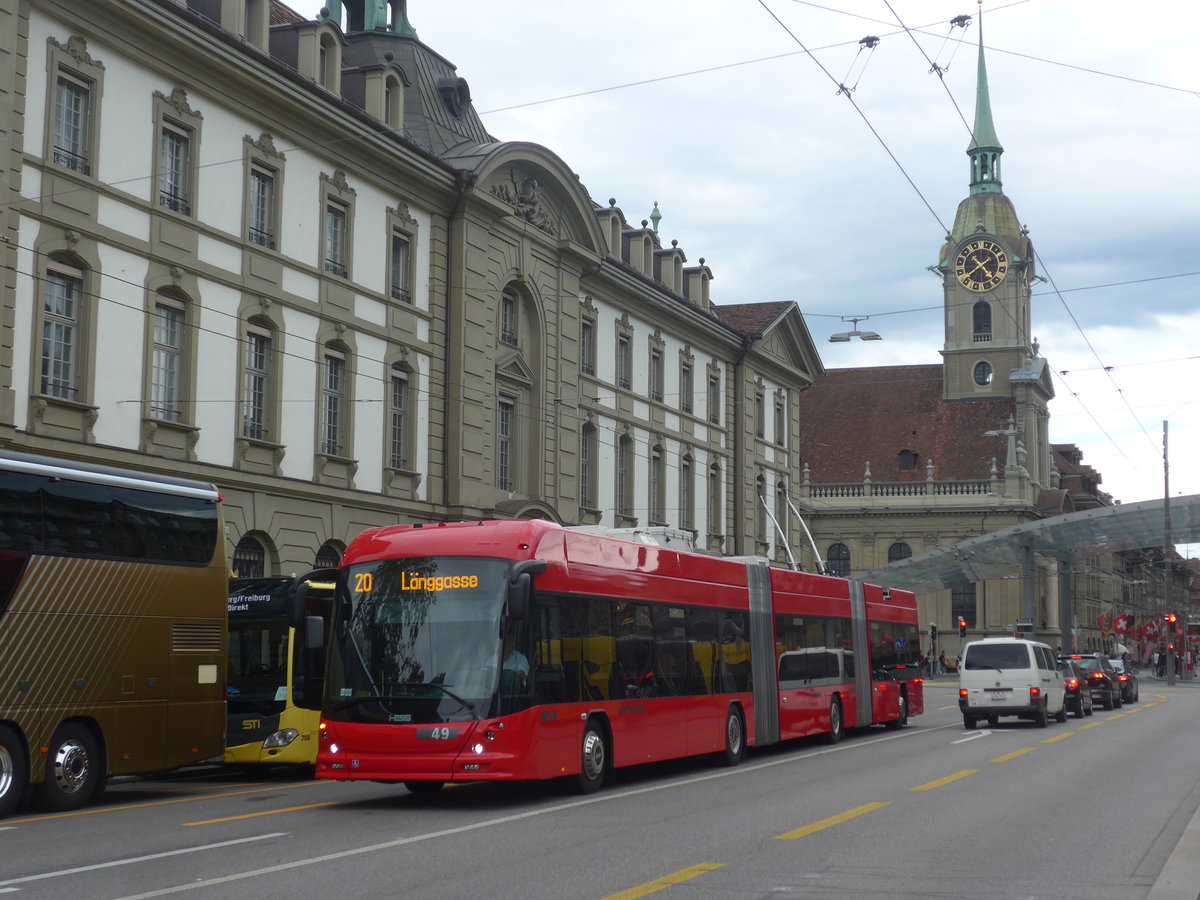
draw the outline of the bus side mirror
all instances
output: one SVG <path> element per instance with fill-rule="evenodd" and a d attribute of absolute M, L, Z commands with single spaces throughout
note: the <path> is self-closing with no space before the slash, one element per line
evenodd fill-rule
<path fill-rule="evenodd" d="M 523 560 L 514 567 L 508 584 L 507 595 L 508 615 L 515 620 L 523 620 L 528 618 L 532 591 L 533 575 L 540 574 L 546 570 L 548 563 L 544 560 Z"/>
<path fill-rule="evenodd" d="M 316 650 L 323 648 L 325 640 L 325 624 L 323 618 L 319 616 L 306 616 L 304 624 L 305 626 L 305 645 L 307 649 Z"/>

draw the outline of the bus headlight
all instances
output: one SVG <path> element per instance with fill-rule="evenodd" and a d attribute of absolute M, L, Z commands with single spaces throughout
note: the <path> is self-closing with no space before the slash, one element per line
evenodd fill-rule
<path fill-rule="evenodd" d="M 298 730 L 293 728 L 286 728 L 274 733 L 264 740 L 262 747 L 265 749 L 269 749 L 285 747 L 291 744 L 299 735 Z"/>

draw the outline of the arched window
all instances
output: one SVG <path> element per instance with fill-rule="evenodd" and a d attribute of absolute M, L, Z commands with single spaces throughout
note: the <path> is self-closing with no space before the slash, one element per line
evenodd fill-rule
<path fill-rule="evenodd" d="M 835 543 L 829 546 L 827 557 L 827 563 L 830 574 L 847 577 L 850 571 L 850 550 L 844 543 Z"/>
<path fill-rule="evenodd" d="M 911 548 L 907 543 L 901 542 L 896 542 L 889 547 L 888 554 L 888 563 L 912 557 L 912 552 Z"/>
<path fill-rule="evenodd" d="M 246 535 L 241 538 L 234 551 L 232 561 L 232 569 L 235 576 L 240 578 L 249 577 L 263 577 L 265 573 L 265 551 L 261 543 L 252 536 Z"/>
<path fill-rule="evenodd" d="M 992 339 L 992 313 L 990 303 L 982 300 L 975 303 L 973 307 L 973 341 L 978 342 L 986 342 Z"/>
<path fill-rule="evenodd" d="M 334 568 L 338 566 L 340 562 L 342 554 L 342 549 L 339 543 L 335 541 L 327 541 L 319 550 L 316 555 L 314 563 L 314 568 Z"/>

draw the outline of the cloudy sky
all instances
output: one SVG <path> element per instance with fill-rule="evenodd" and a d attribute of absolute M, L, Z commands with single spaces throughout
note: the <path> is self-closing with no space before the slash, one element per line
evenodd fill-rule
<path fill-rule="evenodd" d="M 938 362 L 943 339 L 941 283 L 928 269 L 968 187 L 968 122 L 973 122 L 980 10 L 975 0 L 829 0 L 823 5 L 795 0 L 608 0 L 601 4 L 530 0 L 409 0 L 409 17 L 422 41 L 456 64 L 489 131 L 499 139 L 539 142 L 558 154 L 602 205 L 612 197 L 633 222 L 661 207 L 660 236 L 713 268 L 716 304 L 793 299 L 802 311 L 827 368 Z M 1043 277 L 1034 296 L 1034 334 L 1056 374 L 1051 439 L 1078 444 L 1110 493 L 1123 503 L 1162 497 L 1164 489 L 1163 422 L 1168 421 L 1171 495 L 1200 493 L 1200 158 L 1200 41 L 1178 16 L 1188 5 L 1164 4 L 1152 15 L 1119 0 L 985 0 L 982 19 L 995 128 L 1004 147 L 1003 184 L 1033 240 Z M 830 344 L 827 335 L 850 328 L 842 316 L 865 316 L 884 341 Z M 960 14 L 972 17 L 966 29 L 948 24 Z M 868 35 L 880 39 L 872 51 L 859 44 Z"/>

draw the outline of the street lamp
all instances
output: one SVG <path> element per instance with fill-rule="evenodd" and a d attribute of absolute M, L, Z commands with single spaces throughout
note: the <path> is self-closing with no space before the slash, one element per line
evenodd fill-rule
<path fill-rule="evenodd" d="M 882 337 L 877 333 L 873 331 L 860 331 L 857 327 L 859 322 L 869 319 L 869 315 L 860 317 L 840 317 L 843 322 L 849 321 L 855 326 L 851 331 L 835 333 L 828 338 L 829 342 L 849 342 L 854 336 L 864 341 L 882 340 Z"/>

